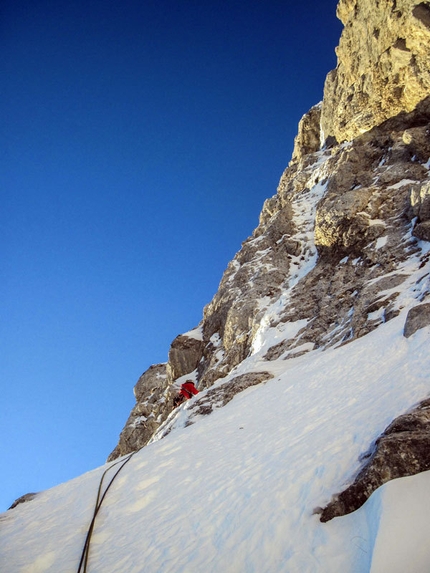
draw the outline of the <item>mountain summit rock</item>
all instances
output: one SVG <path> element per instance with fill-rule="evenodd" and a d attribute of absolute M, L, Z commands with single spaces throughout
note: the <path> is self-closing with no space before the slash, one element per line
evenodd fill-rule
<path fill-rule="evenodd" d="M 403 111 L 410 112 L 430 93 L 430 54 L 429 50 L 430 32 L 430 3 L 413 0 L 339 0 L 337 15 L 344 27 L 337 50 L 338 64 L 335 70 L 329 73 L 325 83 L 321 122 L 324 141 L 332 136 L 338 142 L 349 141 Z"/>

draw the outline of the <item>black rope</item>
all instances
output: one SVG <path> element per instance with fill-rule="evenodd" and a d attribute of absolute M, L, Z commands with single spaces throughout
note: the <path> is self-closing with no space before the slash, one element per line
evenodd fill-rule
<path fill-rule="evenodd" d="M 119 473 L 128 462 L 134 454 L 136 452 L 132 452 L 124 461 L 123 459 L 116 462 L 107 468 L 103 473 L 99 484 L 96 501 L 92 517 L 86 537 L 77 573 L 86 573 L 91 539 L 94 528 L 97 515 L 109 489 Z M 102 495 L 101 494 L 104 479 L 106 475 L 112 468 L 122 463 L 113 476 L 107 486 Z"/>

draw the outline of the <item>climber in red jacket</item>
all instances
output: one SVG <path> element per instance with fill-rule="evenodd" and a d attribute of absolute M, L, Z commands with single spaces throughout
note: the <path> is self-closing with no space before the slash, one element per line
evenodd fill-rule
<path fill-rule="evenodd" d="M 174 408 L 180 404 L 185 400 L 189 399 L 194 395 L 198 394 L 198 391 L 194 384 L 193 380 L 188 380 L 182 384 L 178 396 L 174 400 Z"/>
<path fill-rule="evenodd" d="M 180 395 L 184 396 L 185 399 L 189 399 L 194 395 L 198 394 L 198 391 L 195 386 L 193 381 L 192 380 L 188 380 L 183 384 L 182 385 L 181 384 Z"/>

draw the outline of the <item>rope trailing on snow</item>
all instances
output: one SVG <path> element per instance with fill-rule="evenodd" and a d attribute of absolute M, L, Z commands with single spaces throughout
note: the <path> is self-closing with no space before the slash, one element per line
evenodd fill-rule
<path fill-rule="evenodd" d="M 127 463 L 128 463 L 136 451 L 127 456 L 127 457 L 116 462 L 107 468 L 103 473 L 101 477 L 98 489 L 97 496 L 92 518 L 87 533 L 77 573 L 87 573 L 87 568 L 91 538 L 94 528 L 97 515 L 109 489 L 117 476 Z M 118 464 L 122 464 L 116 471 L 102 494 L 102 489 L 105 476 L 110 470 Z"/>

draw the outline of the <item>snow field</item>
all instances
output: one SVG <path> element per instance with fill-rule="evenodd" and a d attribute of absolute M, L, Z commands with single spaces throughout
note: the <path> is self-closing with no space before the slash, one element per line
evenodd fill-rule
<path fill-rule="evenodd" d="M 360 466 L 358 459 L 391 420 L 430 393 L 428 339 L 430 328 L 420 330 L 407 341 L 402 335 L 405 313 L 364 337 L 341 348 L 312 353 L 292 360 L 259 363 L 255 354 L 245 368 L 271 369 L 276 378 L 237 395 L 229 404 L 187 428 L 176 428 L 166 438 L 142 449 L 127 464 L 110 490 L 98 516 L 90 550 L 89 573 L 216 573 L 223 571 L 230 573 L 338 573 L 359 572 L 386 573 L 385 553 L 397 533 L 384 524 L 384 515 L 390 516 L 398 496 L 378 492 L 358 512 L 322 525 L 313 511 L 346 486 Z M 71 573 L 76 571 L 96 496 L 98 482 L 106 466 L 41 494 L 34 500 L 0 516 L 0 565 L 8 573 Z M 409 565 L 409 573 L 420 573 L 422 569 Z M 430 563 L 430 555 L 422 557 Z"/>

